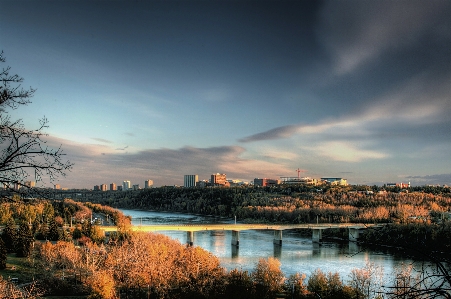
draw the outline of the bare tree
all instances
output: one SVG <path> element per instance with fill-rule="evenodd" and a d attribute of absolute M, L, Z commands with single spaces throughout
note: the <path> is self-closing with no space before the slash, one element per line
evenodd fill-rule
<path fill-rule="evenodd" d="M 420 230 L 419 226 L 408 229 L 400 229 L 390 228 L 399 235 L 403 234 L 407 237 L 396 239 L 396 246 L 397 250 L 402 250 L 403 254 L 407 256 L 412 256 L 416 261 L 395 270 L 393 283 L 386 284 L 380 294 L 387 298 L 395 299 L 418 298 L 447 298 L 451 299 L 451 263 L 449 247 L 449 234 L 451 227 L 450 223 L 443 223 L 439 225 L 429 224 L 427 226 L 428 230 Z M 394 247 L 392 243 L 384 244 L 384 239 L 387 239 L 387 231 L 383 228 L 373 228 L 371 237 L 380 245 L 385 245 Z M 441 245 L 439 248 L 431 250 L 430 242 L 436 246 Z"/>
<path fill-rule="evenodd" d="M 25 89 L 20 86 L 24 79 L 16 74 L 10 75 L 10 67 L 5 67 L 0 72 L 0 78 L 1 82 L 0 91 L 0 185 L 5 190 L 25 193 L 32 191 L 38 192 L 39 188 L 32 188 L 31 181 L 44 183 L 48 180 L 51 184 L 60 177 L 64 177 L 67 171 L 70 171 L 73 165 L 69 161 L 65 160 L 61 146 L 54 148 L 48 145 L 45 139 L 48 135 L 44 131 L 48 126 L 48 120 L 44 117 L 39 121 L 39 125 L 37 129 L 29 129 L 24 126 L 22 119 L 12 120 L 5 108 L 16 109 L 22 105 L 28 105 L 35 92 L 34 88 Z M 5 59 L 2 51 L 0 54 L 0 62 L 5 64 Z"/>
<path fill-rule="evenodd" d="M 394 285 L 386 288 L 387 289 L 385 293 L 388 298 L 395 299 L 426 298 L 451 298 L 451 277 L 448 269 L 449 265 L 447 262 L 435 261 L 435 264 L 427 263 L 423 263 L 419 269 L 416 269 L 412 264 L 403 266 L 395 272 Z"/>

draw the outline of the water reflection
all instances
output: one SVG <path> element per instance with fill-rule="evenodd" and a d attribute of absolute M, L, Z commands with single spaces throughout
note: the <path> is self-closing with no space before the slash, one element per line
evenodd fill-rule
<path fill-rule="evenodd" d="M 313 242 L 312 245 L 312 256 L 320 256 L 321 254 L 321 250 L 320 250 L 322 245 L 319 243 Z"/>
<path fill-rule="evenodd" d="M 355 254 L 359 252 L 359 245 L 358 247 L 357 243 L 353 242 L 349 242 L 348 247 L 348 252 L 351 254 Z"/>
<path fill-rule="evenodd" d="M 281 258 L 282 254 L 282 245 L 277 244 L 273 244 L 274 252 L 273 257 L 279 259 Z"/>
<path fill-rule="evenodd" d="M 237 259 L 239 256 L 239 246 L 231 245 L 231 258 L 233 259 Z"/>
<path fill-rule="evenodd" d="M 300 231 L 283 231 L 283 240 L 281 246 L 274 243 L 274 231 L 268 230 L 251 230 L 239 232 L 239 246 L 232 246 L 232 231 L 204 231 L 194 232 L 194 246 L 199 246 L 209 251 L 220 259 L 222 265 L 228 269 L 239 269 L 252 271 L 259 259 L 273 257 L 280 260 L 282 270 L 286 276 L 297 272 L 309 275 L 316 269 L 320 269 L 324 272 L 338 272 L 343 280 L 347 280 L 352 269 L 365 267 L 367 262 L 372 262 L 384 268 L 384 273 L 391 275 L 393 269 L 402 263 L 406 264 L 412 261 L 402 258 L 396 258 L 391 254 L 372 251 L 361 247 L 357 244 L 352 242 L 342 244 L 329 242 L 313 243 L 311 239 Z M 148 224 L 171 224 L 220 222 L 233 223 L 233 220 L 228 220 L 191 215 L 127 210 L 121 210 L 127 215 L 133 216 L 133 225 Z M 187 233 L 182 231 L 166 231 L 161 233 L 179 241 L 183 244 L 186 244 Z"/>

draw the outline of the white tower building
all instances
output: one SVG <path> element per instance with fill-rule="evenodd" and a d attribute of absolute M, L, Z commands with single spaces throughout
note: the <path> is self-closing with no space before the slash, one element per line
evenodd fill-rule
<path fill-rule="evenodd" d="M 129 181 L 123 181 L 123 186 L 122 190 L 125 191 L 130 190 L 131 188 L 131 182 Z"/>
<path fill-rule="evenodd" d="M 195 187 L 198 181 L 198 175 L 184 175 L 184 187 Z"/>

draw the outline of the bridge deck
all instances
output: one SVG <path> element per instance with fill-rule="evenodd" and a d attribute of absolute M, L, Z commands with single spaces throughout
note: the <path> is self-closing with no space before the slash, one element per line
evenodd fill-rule
<path fill-rule="evenodd" d="M 370 227 L 379 226 L 374 224 L 350 223 L 324 223 L 322 224 L 283 224 L 279 225 L 259 224 L 185 224 L 171 225 L 167 224 L 157 225 L 135 225 L 131 227 L 133 231 L 153 232 L 156 231 L 225 231 L 262 230 L 279 230 L 302 229 L 318 229 L 341 228 L 349 228 L 362 229 Z M 116 231 L 118 227 L 112 226 L 102 226 L 101 229 L 105 231 Z"/>

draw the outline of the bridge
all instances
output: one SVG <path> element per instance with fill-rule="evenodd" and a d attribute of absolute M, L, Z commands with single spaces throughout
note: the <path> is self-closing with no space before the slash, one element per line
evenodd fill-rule
<path fill-rule="evenodd" d="M 322 238 L 322 230 L 336 228 L 347 228 L 349 233 L 349 240 L 354 243 L 358 240 L 360 230 L 366 229 L 372 227 L 377 227 L 384 224 L 343 223 L 321 223 L 319 224 L 171 224 L 149 225 L 136 225 L 132 226 L 132 231 L 148 232 L 169 231 L 184 231 L 187 235 L 187 244 L 191 247 L 194 243 L 194 232 L 199 231 L 232 231 L 232 245 L 239 246 L 239 232 L 246 230 L 274 230 L 274 244 L 282 245 L 282 230 L 303 229 L 312 229 L 312 240 L 315 244 L 321 242 Z M 105 232 L 117 231 L 117 227 L 113 226 L 102 226 L 101 229 Z"/>

